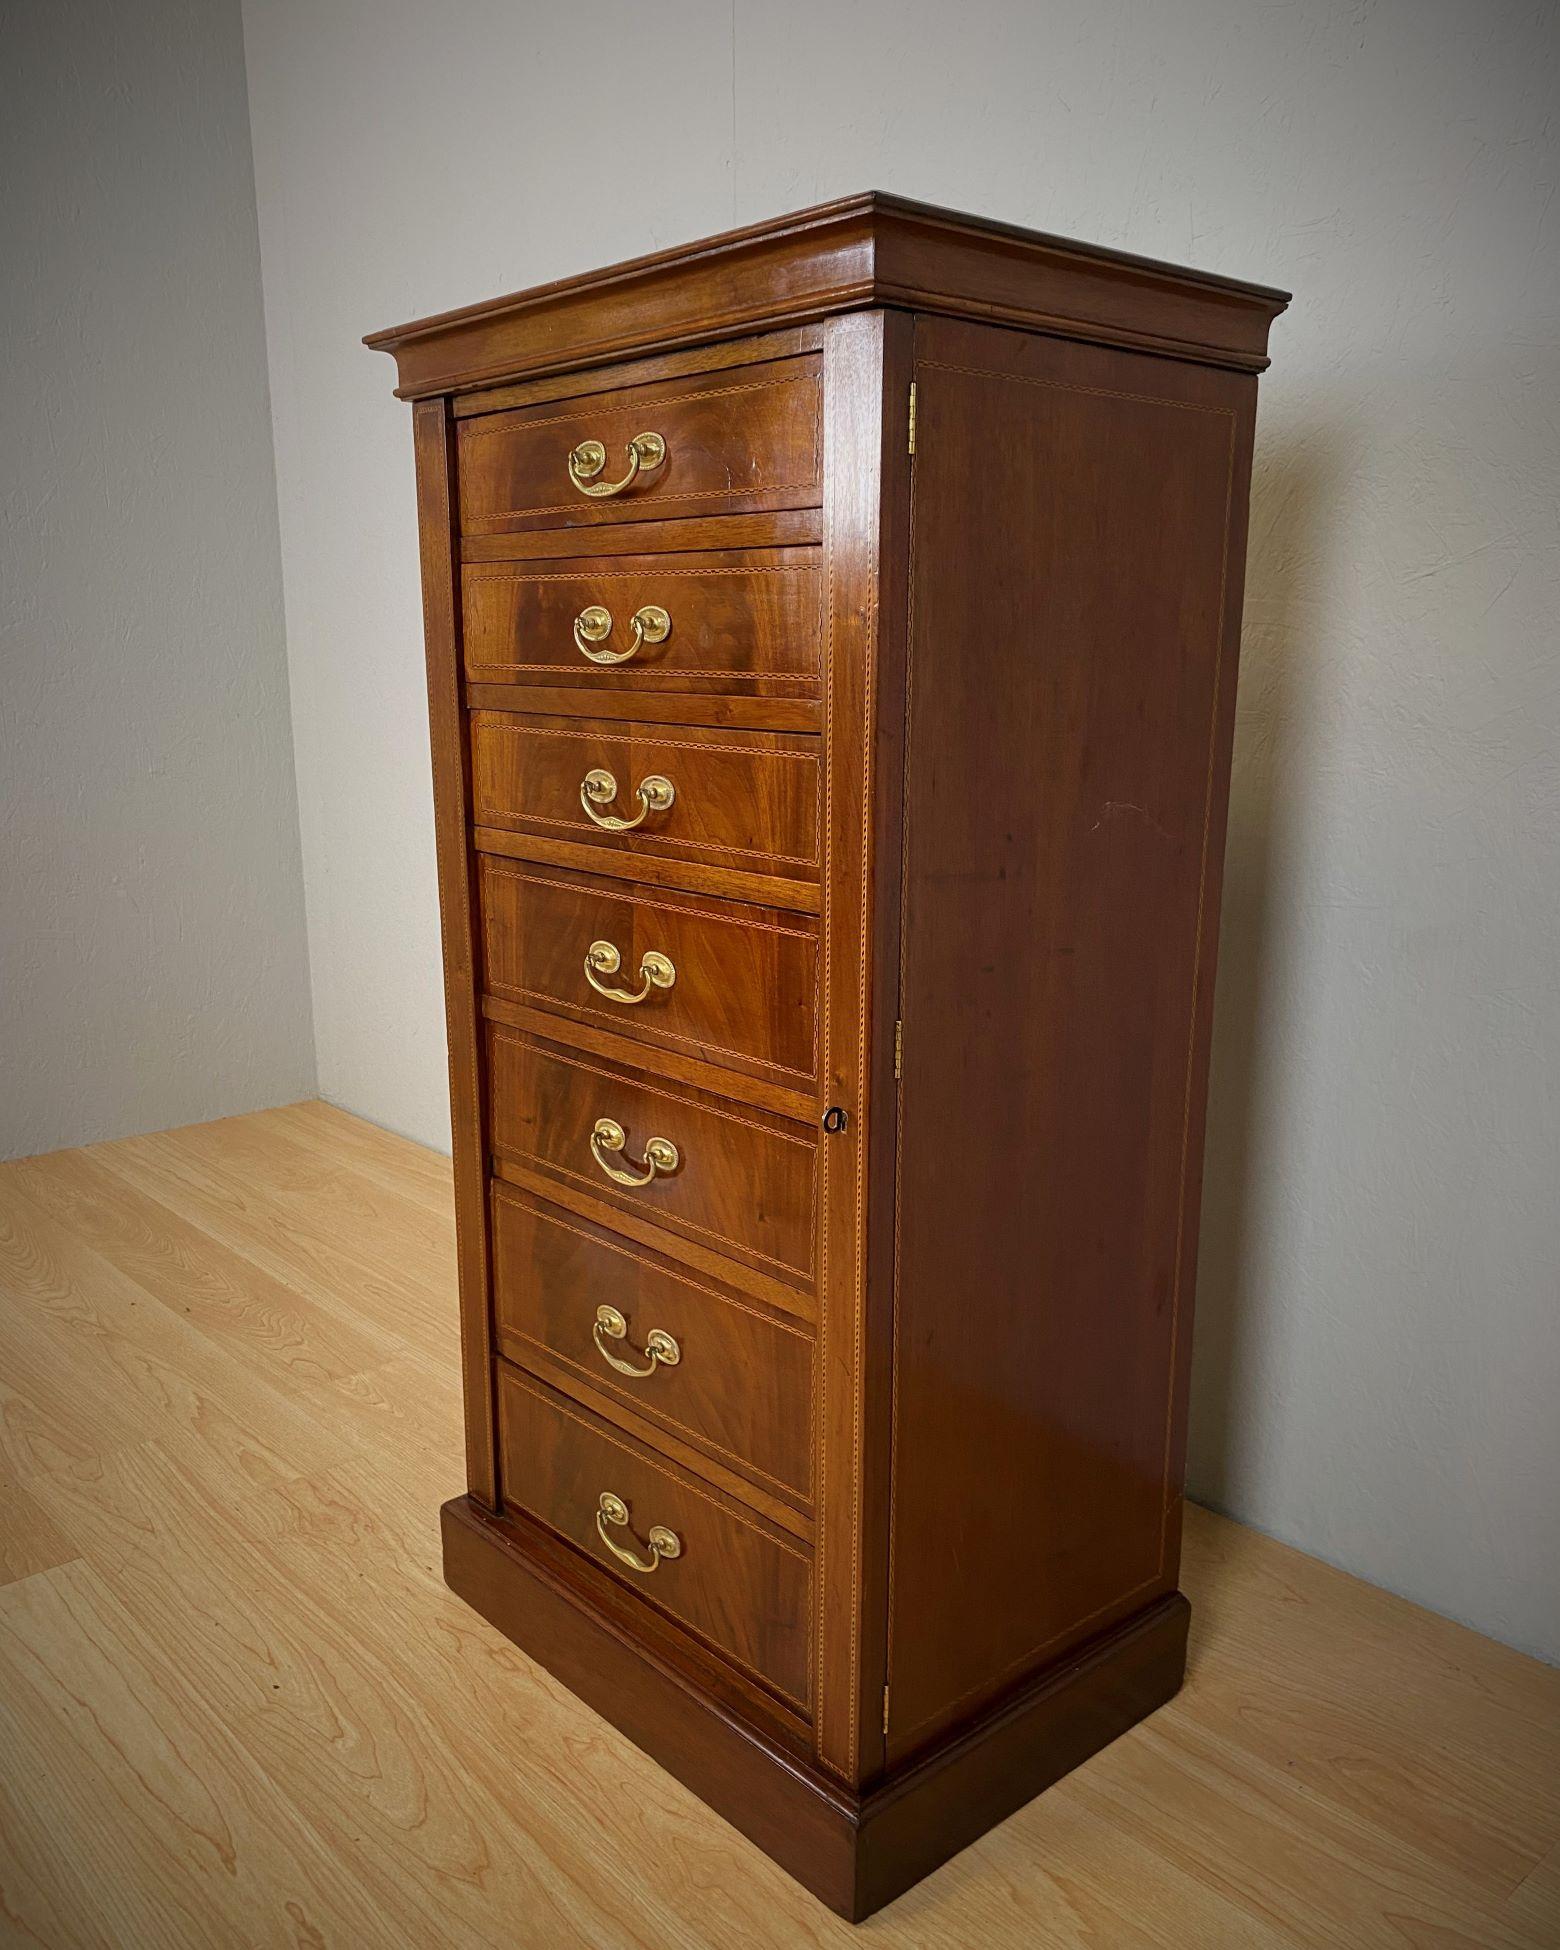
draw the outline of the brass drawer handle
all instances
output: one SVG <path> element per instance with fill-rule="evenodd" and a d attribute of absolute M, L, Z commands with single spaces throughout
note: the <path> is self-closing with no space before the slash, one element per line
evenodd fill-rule
<path fill-rule="evenodd" d="M 629 1520 L 628 1508 L 622 1500 L 610 1491 L 601 1492 L 596 1519 L 596 1526 L 602 1541 L 615 1557 L 640 1574 L 649 1575 L 657 1569 L 662 1559 L 675 1559 L 682 1554 L 682 1542 L 673 1531 L 662 1525 L 653 1526 L 648 1533 L 647 1543 L 651 1554 L 648 1562 L 641 1560 L 634 1552 L 619 1545 L 607 1532 L 607 1523 L 625 1527 Z"/>
<path fill-rule="evenodd" d="M 658 468 L 666 457 L 666 444 L 661 435 L 653 431 L 634 435 L 628 446 L 628 471 L 620 480 L 613 482 L 597 481 L 606 463 L 607 451 L 602 442 L 592 439 L 579 443 L 568 455 L 568 471 L 572 484 L 585 496 L 601 499 L 613 497 L 623 492 L 633 484 L 642 470 L 648 472 Z"/>
<path fill-rule="evenodd" d="M 615 975 L 621 967 L 621 955 L 615 944 L 598 939 L 590 944 L 584 960 L 584 972 L 590 985 L 596 992 L 625 1006 L 639 1005 L 650 995 L 652 988 L 670 989 L 676 980 L 676 970 L 669 957 L 655 950 L 646 951 L 640 961 L 641 988 L 635 994 L 598 980 L 598 975 Z"/>
<path fill-rule="evenodd" d="M 631 831 L 640 826 L 651 812 L 665 812 L 675 801 L 675 788 L 670 780 L 660 775 L 649 775 L 634 791 L 640 803 L 640 811 L 629 819 L 599 810 L 616 800 L 618 788 L 615 776 L 605 768 L 595 768 L 587 773 L 580 786 L 581 804 L 592 821 L 603 830 L 614 832 Z"/>
<path fill-rule="evenodd" d="M 645 1170 L 642 1174 L 626 1171 L 608 1161 L 604 1153 L 621 1153 L 626 1145 L 626 1134 L 621 1126 L 608 1117 L 596 1121 L 590 1136 L 590 1152 L 601 1170 L 612 1180 L 621 1185 L 638 1188 L 649 1185 L 660 1174 L 669 1174 L 678 1168 L 680 1156 L 675 1145 L 665 1138 L 653 1137 L 646 1143 L 644 1159 Z"/>
<path fill-rule="evenodd" d="M 613 626 L 611 611 L 601 605 L 589 605 L 574 618 L 573 633 L 576 646 L 587 659 L 599 665 L 614 665 L 628 662 L 646 645 L 658 645 L 666 640 L 672 628 L 669 613 L 658 605 L 646 604 L 637 609 L 629 620 L 633 638 L 627 648 L 620 650 L 596 648 L 610 636 Z"/>
<path fill-rule="evenodd" d="M 627 1339 L 627 1322 L 622 1313 L 608 1305 L 598 1306 L 592 1332 L 597 1349 L 611 1367 L 627 1377 L 642 1378 L 652 1375 L 659 1365 L 676 1366 L 681 1358 L 679 1345 L 670 1334 L 660 1329 L 652 1329 L 647 1337 L 645 1351 L 648 1358 L 643 1367 L 625 1360 L 610 1350 L 603 1336 L 621 1343 Z"/>

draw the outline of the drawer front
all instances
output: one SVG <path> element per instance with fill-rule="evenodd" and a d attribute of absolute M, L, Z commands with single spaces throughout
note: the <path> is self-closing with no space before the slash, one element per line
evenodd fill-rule
<path fill-rule="evenodd" d="M 505 1353 L 523 1363 L 535 1348 L 640 1414 L 771 1487 L 810 1499 L 813 1341 L 807 1332 L 777 1322 L 739 1298 L 677 1272 L 578 1219 L 534 1203 L 530 1196 L 495 1182 L 492 1188 L 494 1290 L 498 1332 Z M 621 1335 L 597 1319 L 605 1306 L 627 1327 Z M 674 1359 L 651 1358 L 647 1344 Z M 614 1363 L 649 1372 L 623 1373 Z"/>
<path fill-rule="evenodd" d="M 462 570 L 464 656 L 467 676 L 473 683 L 534 684 L 606 691 L 730 692 L 742 696 L 816 696 L 819 688 L 821 621 L 820 549 L 809 547 L 741 552 L 616 556 L 523 563 L 469 563 Z"/>
<path fill-rule="evenodd" d="M 501 1363 L 499 1395 L 502 1494 L 507 1505 L 518 1506 L 579 1548 L 648 1602 L 697 1632 L 736 1665 L 807 1712 L 811 1566 L 804 1548 L 737 1514 L 734 1508 L 553 1393 Z M 676 1554 L 658 1558 L 648 1545 L 652 1529 L 663 1529 L 676 1539 Z M 628 1517 L 622 1524 L 602 1518 L 602 1496 L 617 1499 Z M 617 1551 L 656 1569 L 637 1572 Z"/>
<path fill-rule="evenodd" d="M 816 1071 L 817 923 L 806 917 L 688 895 L 647 893 L 619 880 L 578 877 L 485 855 L 480 863 L 480 905 L 485 987 L 493 995 L 611 1030 L 635 1040 L 802 1087 L 810 1084 Z"/>
<path fill-rule="evenodd" d="M 812 1275 L 816 1144 L 811 1130 L 756 1110 L 738 1112 L 703 1093 L 649 1081 L 618 1064 L 572 1056 L 519 1031 L 489 1026 L 491 1144 L 499 1158 L 558 1179 L 647 1221 L 779 1276 L 808 1281 Z M 676 1162 L 639 1185 L 621 1185 L 606 1168 L 646 1178 L 655 1140 L 675 1148 Z M 624 1134 L 620 1150 L 596 1131 L 603 1119 Z"/>
<path fill-rule="evenodd" d="M 571 720 L 479 711 L 470 716 L 475 824 L 695 864 L 816 882 L 818 875 L 820 742 L 811 735 L 680 728 L 667 732 L 622 721 Z M 661 800 L 658 779 L 672 788 L 670 804 Z"/>
<path fill-rule="evenodd" d="M 810 355 L 553 401 L 463 420 L 457 434 L 461 526 L 466 534 L 485 535 L 635 520 L 815 506 L 821 501 L 821 396 L 819 360 Z"/>

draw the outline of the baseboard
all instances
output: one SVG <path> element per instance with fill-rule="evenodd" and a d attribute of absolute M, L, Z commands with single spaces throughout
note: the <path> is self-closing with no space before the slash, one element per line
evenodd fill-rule
<path fill-rule="evenodd" d="M 1008 1695 L 977 1721 L 859 1794 L 833 1780 L 649 1646 L 579 1600 L 555 1570 L 472 1500 L 463 1496 L 443 1506 L 445 1580 L 458 1595 L 837 1913 L 857 1922 L 872 1914 L 1174 1695 L 1183 1678 L 1189 1606 L 1178 1593 L 1161 1600 L 1065 1663 Z"/>

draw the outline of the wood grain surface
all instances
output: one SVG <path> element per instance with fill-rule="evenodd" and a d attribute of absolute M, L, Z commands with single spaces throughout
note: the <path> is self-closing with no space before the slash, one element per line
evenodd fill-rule
<path fill-rule="evenodd" d="M 808 735 L 641 725 L 623 720 L 561 719 L 478 710 L 471 721 L 472 814 L 483 846 L 490 830 L 564 842 L 591 850 L 657 857 L 690 869 L 731 869 L 750 875 L 814 880 L 818 873 L 818 741 Z M 677 795 L 668 809 L 651 811 L 629 830 L 605 830 L 582 801 L 583 781 L 595 770 L 607 770 L 616 782 L 616 796 L 599 808 L 603 816 L 632 821 L 645 811 L 637 789 L 647 778 L 664 777 Z"/>
<path fill-rule="evenodd" d="M 847 1945 L 855 1934 L 481 1620 L 441 1583 L 435 1509 L 463 1480 L 450 1164 L 317 1103 L 0 1166 L 0 1943 L 60 1950 L 542 1945 L 634 1950 Z M 866 1926 L 884 1950 L 1264 1949 L 1282 1945 L 1534 1950 L 1560 1942 L 1560 1674 L 1221 1519 L 1190 1510 L 1183 1583 L 1194 1604 L 1190 1675 L 1176 1700 L 957 1857 Z"/>
<path fill-rule="evenodd" d="M 971 317 L 1248 370 L 1265 368 L 1268 326 L 1288 302 L 1289 294 L 871 191 L 577 277 L 370 334 L 365 343 L 395 355 L 402 398 L 524 380 L 528 398 L 536 376 L 623 358 L 677 356 L 675 348 L 779 328 L 796 329 L 841 312 L 883 306 Z M 567 396 L 576 384 L 559 381 L 551 396 Z"/>
<path fill-rule="evenodd" d="M 496 1326 L 501 1352 L 570 1393 L 584 1385 L 607 1394 L 619 1411 L 627 1410 L 769 1488 L 805 1504 L 811 1495 L 814 1337 L 801 1323 L 764 1312 L 732 1291 L 706 1282 L 496 1181 L 491 1192 Z M 609 1365 L 607 1353 L 642 1371 L 646 1339 L 657 1329 L 673 1338 L 680 1354 L 676 1362 L 627 1375 Z M 628 1324 L 622 1346 L 594 1335 L 599 1304 L 613 1304 Z"/>
<path fill-rule="evenodd" d="M 913 479 L 902 981 L 904 1064 L 898 1164 L 893 1523 L 888 1579 L 891 1759 L 1050 1659 L 1175 1590 L 1203 1115 L 1244 555 L 1245 474 L 1256 383 L 1250 376 L 935 319 L 915 326 L 919 432 Z M 947 1561 L 984 1595 L 975 1611 L 947 1603 Z"/>
<path fill-rule="evenodd" d="M 535 562 L 468 562 L 462 573 L 466 673 L 471 683 L 570 686 L 617 696 L 610 708 L 632 716 L 639 693 L 739 688 L 745 696 L 818 694 L 822 603 L 817 548 L 794 548 L 566 558 Z M 602 649 L 628 660 L 604 667 L 584 655 L 573 632 L 576 619 L 593 605 L 607 607 L 614 631 Z M 644 604 L 660 605 L 671 621 L 664 640 L 633 648 L 632 618 Z"/>
<path fill-rule="evenodd" d="M 649 1076 L 604 1058 L 585 1058 L 523 1032 L 492 1025 L 487 1046 L 492 1098 L 491 1148 L 495 1158 L 537 1176 L 542 1190 L 576 1188 L 623 1213 L 668 1230 L 664 1248 L 677 1257 L 682 1239 L 690 1239 L 777 1278 L 810 1283 L 813 1269 L 817 1139 L 811 1128 Z M 608 1178 L 592 1145 L 593 1128 L 602 1117 L 615 1122 L 628 1137 L 616 1169 L 643 1173 L 647 1145 L 658 1138 L 670 1142 L 679 1154 L 675 1170 L 626 1187 Z M 763 1186 L 763 1203 L 755 1203 L 754 1186 Z"/>
<path fill-rule="evenodd" d="M 479 856 L 485 992 L 548 1013 L 553 1032 L 570 1041 L 565 1021 L 593 1023 L 638 1044 L 667 1048 L 718 1066 L 741 1069 L 806 1090 L 816 1069 L 817 925 L 806 917 L 686 894 L 664 894 L 615 879 L 564 874 L 518 862 Z M 607 941 L 621 956 L 618 970 L 595 976 L 607 995 L 586 974 L 586 953 L 596 941 Z M 645 953 L 661 953 L 673 964 L 670 987 L 649 986 L 641 968 Z"/>
<path fill-rule="evenodd" d="M 663 1457 L 502 1361 L 498 1381 L 503 1488 L 506 1510 L 518 1506 L 621 1582 L 633 1605 L 652 1605 L 692 1630 L 751 1679 L 771 1685 L 802 1714 L 810 1698 L 807 1619 L 812 1554 L 803 1544 L 760 1522 L 750 1510 L 692 1474 L 668 1466 Z M 656 1526 L 675 1534 L 681 1554 L 658 1564 L 646 1542 Z M 597 1522 L 602 1493 L 618 1496 L 629 1511 L 626 1524 L 605 1527 Z"/>
<path fill-rule="evenodd" d="M 820 497 L 819 382 L 817 358 L 811 356 L 756 365 L 729 374 L 699 374 L 644 387 L 611 387 L 570 402 L 550 402 L 460 422 L 458 439 L 462 532 L 484 535 L 654 519 L 734 514 L 817 505 Z M 567 462 L 576 444 L 594 439 L 607 449 L 597 485 L 629 481 L 617 494 L 593 499 L 571 478 Z M 663 436 L 665 458 L 632 474 L 630 444 L 644 430 Z"/>

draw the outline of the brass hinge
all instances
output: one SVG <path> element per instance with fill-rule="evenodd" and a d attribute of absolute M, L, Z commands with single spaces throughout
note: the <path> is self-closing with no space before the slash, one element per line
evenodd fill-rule
<path fill-rule="evenodd" d="M 886 1737 L 889 1730 L 889 1689 L 886 1685 L 883 1691 L 882 1716 L 882 1729 Z"/>
<path fill-rule="evenodd" d="M 909 391 L 908 444 L 908 453 L 913 457 L 916 452 L 917 410 L 917 384 L 912 380 Z"/>
<path fill-rule="evenodd" d="M 903 1027 L 902 1020 L 896 1020 L 895 1029 L 894 1056 L 894 1077 L 898 1079 L 902 1078 L 903 1040 Z"/>

